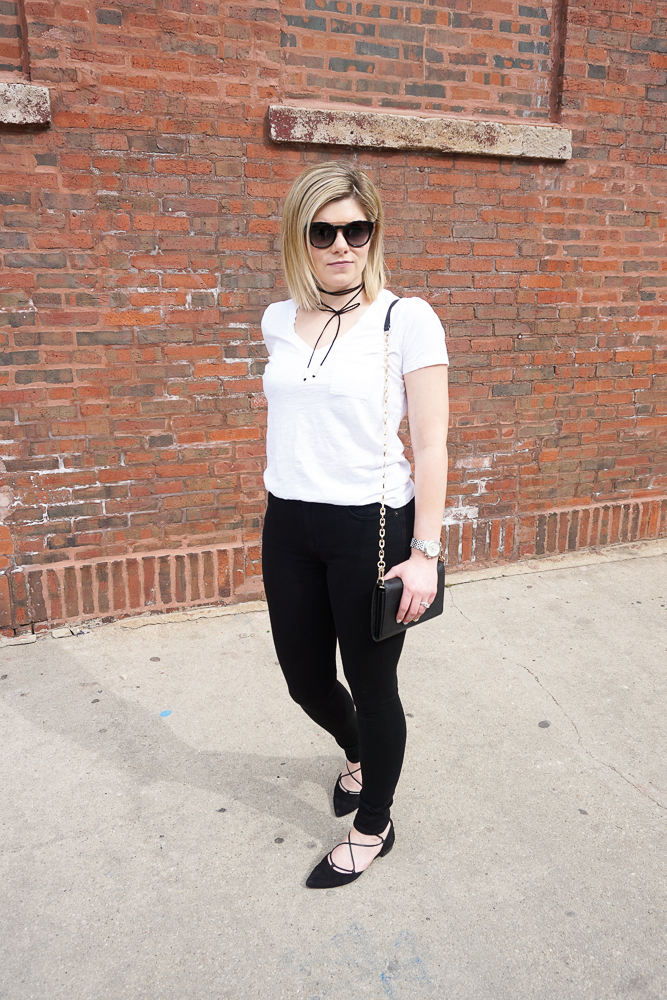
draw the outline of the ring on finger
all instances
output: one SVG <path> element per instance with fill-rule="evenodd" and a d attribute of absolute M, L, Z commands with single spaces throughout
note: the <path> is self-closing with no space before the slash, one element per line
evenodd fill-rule
<path fill-rule="evenodd" d="M 430 604 L 426 602 L 420 602 L 420 606 L 426 608 L 424 609 L 428 609 L 430 606 Z"/>

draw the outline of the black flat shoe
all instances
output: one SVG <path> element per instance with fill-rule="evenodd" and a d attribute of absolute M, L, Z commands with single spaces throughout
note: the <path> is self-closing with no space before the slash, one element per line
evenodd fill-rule
<path fill-rule="evenodd" d="M 331 853 L 325 856 L 313 870 L 306 881 L 306 887 L 316 889 L 325 889 L 339 887 L 350 883 L 359 878 L 365 869 L 361 871 L 356 871 L 352 846 L 366 847 L 374 845 L 362 844 L 352 842 L 349 833 L 346 839 L 349 848 L 352 866 L 351 870 L 341 869 L 333 863 Z M 382 848 L 375 857 L 383 857 L 391 851 L 395 841 L 395 835 L 393 821 L 391 821 L 386 837 L 378 835 Z"/>
<path fill-rule="evenodd" d="M 360 791 L 362 785 L 354 775 L 361 770 L 361 766 L 352 771 L 349 770 L 346 764 L 346 770 L 339 775 L 333 793 L 333 804 L 334 812 L 337 817 L 342 817 L 356 810 L 359 806 L 360 792 L 351 792 L 343 787 L 341 780 L 344 775 L 348 775 L 359 785 Z"/>

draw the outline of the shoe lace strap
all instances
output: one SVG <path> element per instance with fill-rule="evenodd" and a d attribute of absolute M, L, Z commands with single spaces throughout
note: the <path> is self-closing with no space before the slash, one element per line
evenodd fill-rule
<path fill-rule="evenodd" d="M 356 868 L 352 849 L 354 846 L 363 847 L 375 847 L 382 848 L 386 838 L 381 835 L 375 835 L 379 838 L 380 843 L 376 845 L 354 842 L 351 841 L 351 834 L 349 832 L 346 839 L 340 844 L 347 843 L 350 852 L 350 856 L 352 865 L 352 869 L 346 869 L 336 864 L 333 860 L 333 851 L 328 855 L 328 859 L 331 866 L 334 870 L 344 874 L 356 874 Z"/>
<path fill-rule="evenodd" d="M 357 779 L 355 775 L 361 771 L 361 766 L 351 771 L 350 771 L 346 763 L 346 769 L 341 776 L 350 776 L 361 789 L 363 786 L 362 782 Z M 345 787 L 341 785 L 341 787 Z"/>

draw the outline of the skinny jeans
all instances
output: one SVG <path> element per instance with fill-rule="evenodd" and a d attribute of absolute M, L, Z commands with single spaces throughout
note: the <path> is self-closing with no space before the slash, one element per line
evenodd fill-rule
<path fill-rule="evenodd" d="M 276 653 L 292 699 L 318 724 L 331 734 L 351 762 L 361 762 L 363 786 L 354 825 L 362 834 L 381 834 L 386 827 L 404 756 L 406 733 L 405 718 L 398 691 L 397 667 L 404 640 L 403 633 L 376 643 L 371 636 L 371 601 L 377 574 L 380 504 L 349 506 L 281 499 L 269 494 L 263 533 L 263 574 Z M 388 568 L 409 558 L 414 519 L 414 499 L 400 509 L 386 508 L 385 562 Z M 343 669 L 352 697 L 336 677 L 336 642 L 339 647 Z"/>

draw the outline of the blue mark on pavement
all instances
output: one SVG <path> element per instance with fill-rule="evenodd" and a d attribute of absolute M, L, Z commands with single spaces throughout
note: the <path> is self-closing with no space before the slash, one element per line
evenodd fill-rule
<path fill-rule="evenodd" d="M 291 949 L 285 952 L 279 964 L 287 971 L 297 972 L 301 988 L 305 987 L 307 1000 L 334 1000 L 331 990 L 325 983 L 328 979 L 342 976 L 354 979 L 356 990 L 368 990 L 369 1000 L 430 1000 L 434 995 L 434 986 L 418 941 L 408 930 L 402 930 L 387 940 L 376 940 L 376 934 L 362 926 L 354 924 L 336 934 L 305 962 Z"/>
<path fill-rule="evenodd" d="M 334 936 L 333 941 L 344 958 L 337 963 L 365 970 L 371 980 L 377 976 L 386 997 L 396 1000 L 412 1000 L 417 992 L 432 986 L 427 969 L 412 935 L 406 930 L 400 932 L 388 954 L 379 953 L 371 936 L 365 928 L 353 925 L 344 932 Z"/>
<path fill-rule="evenodd" d="M 386 970 L 381 973 L 380 978 L 387 997 L 410 996 L 414 995 L 415 988 L 429 986 L 431 983 L 424 963 L 417 951 L 417 947 L 411 934 L 407 931 L 403 931 L 398 937 L 394 946 L 394 957 L 388 962 Z"/>
<path fill-rule="evenodd" d="M 161 718 L 167 717 L 172 714 L 171 710 L 165 710 L 159 713 Z"/>

